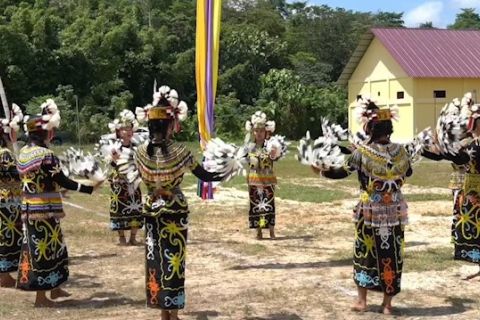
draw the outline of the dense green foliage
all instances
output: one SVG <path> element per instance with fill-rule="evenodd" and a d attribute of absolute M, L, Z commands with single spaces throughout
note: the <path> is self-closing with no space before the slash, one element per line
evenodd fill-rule
<path fill-rule="evenodd" d="M 184 126 L 183 139 L 196 139 L 195 98 L 195 0 L 0 0 L 0 72 L 10 101 L 34 111 L 45 97 L 53 97 L 61 107 L 64 131 L 71 136 L 77 135 L 76 107 L 78 102 L 81 140 L 88 141 L 106 130 L 107 121 L 123 109 L 150 103 L 154 79 L 177 89 L 189 105 L 192 115 Z M 343 124 L 346 118 L 346 90 L 334 85 L 362 34 L 372 25 L 391 26 L 403 26 L 402 14 L 389 12 L 367 13 L 323 6 L 310 6 L 302 2 L 287 3 L 283 0 L 225 0 L 222 18 L 220 72 L 217 95 L 217 130 L 220 135 L 237 138 L 242 134 L 244 121 L 256 109 L 263 109 L 278 122 L 278 131 L 292 138 L 298 138 L 308 129 L 318 134 L 319 117 L 326 116 Z"/>

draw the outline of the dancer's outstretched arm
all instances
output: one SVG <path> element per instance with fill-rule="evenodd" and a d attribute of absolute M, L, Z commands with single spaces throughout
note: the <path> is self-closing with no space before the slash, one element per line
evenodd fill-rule
<path fill-rule="evenodd" d="M 195 162 L 191 168 L 191 172 L 198 178 L 203 181 L 221 181 L 223 177 L 219 173 L 206 171 L 198 162 Z"/>

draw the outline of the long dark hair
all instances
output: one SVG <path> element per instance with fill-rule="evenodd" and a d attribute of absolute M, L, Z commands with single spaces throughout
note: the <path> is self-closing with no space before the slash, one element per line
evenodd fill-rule
<path fill-rule="evenodd" d="M 10 142 L 10 138 L 9 134 L 8 134 L 4 132 L 1 133 L 0 142 L 0 147 L 2 148 L 7 148 Z"/>
<path fill-rule="evenodd" d="M 368 123 L 367 127 L 369 131 L 370 138 L 370 142 L 375 142 L 379 140 L 380 138 L 384 136 L 389 137 L 393 132 L 393 125 L 391 120 L 383 120 L 381 121 L 372 121 Z"/>
<path fill-rule="evenodd" d="M 154 146 L 159 146 L 161 150 L 162 154 L 167 155 L 168 153 L 167 142 L 168 136 L 168 130 L 172 120 L 160 119 L 152 120 L 148 121 L 149 137 L 149 143 L 147 147 L 147 153 L 149 156 L 153 156 Z M 160 134 L 161 139 L 160 143 L 153 144 L 154 132 Z"/>
<path fill-rule="evenodd" d="M 48 131 L 39 129 L 39 130 L 31 132 L 29 132 L 28 139 L 28 143 L 43 147 L 47 147 L 47 145 L 45 143 L 48 137 Z"/>

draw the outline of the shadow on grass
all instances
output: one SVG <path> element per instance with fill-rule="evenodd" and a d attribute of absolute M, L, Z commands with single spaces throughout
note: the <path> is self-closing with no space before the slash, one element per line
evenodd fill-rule
<path fill-rule="evenodd" d="M 283 313 L 279 313 L 277 314 L 272 314 L 265 317 L 250 317 L 244 318 L 247 320 L 301 320 L 303 319 L 296 314 Z"/>
<path fill-rule="evenodd" d="M 207 320 L 211 319 L 208 317 L 217 317 L 220 315 L 217 311 L 211 310 L 205 310 L 207 311 L 203 311 L 187 312 L 184 314 L 189 315 L 196 317 L 195 319 L 198 320 Z"/>
<path fill-rule="evenodd" d="M 306 235 L 308 236 L 278 236 L 274 239 L 275 241 L 292 240 L 302 240 L 306 242 L 308 241 L 312 241 L 313 238 L 314 240 L 314 236 L 310 235 Z"/>
<path fill-rule="evenodd" d="M 451 305 L 447 306 L 436 306 L 414 307 L 408 307 L 394 308 L 394 314 L 397 315 L 407 316 L 426 317 L 437 317 L 450 315 L 461 314 L 472 308 L 469 306 L 464 305 L 467 304 L 475 304 L 477 301 L 470 299 L 465 299 L 453 297 L 450 297 L 445 300 Z"/>
<path fill-rule="evenodd" d="M 352 258 L 347 258 L 349 259 L 344 259 L 328 261 L 324 261 L 301 263 L 271 263 L 255 265 L 240 265 L 230 268 L 230 270 L 238 270 L 261 269 L 294 269 L 313 268 L 336 267 L 348 266 L 352 265 Z"/>
<path fill-rule="evenodd" d="M 412 247 L 424 245 L 428 245 L 429 243 L 430 242 L 414 241 L 407 241 L 406 244 L 407 249 L 408 247 Z"/>
<path fill-rule="evenodd" d="M 125 297 L 114 292 L 98 292 L 93 294 L 89 297 L 84 299 L 70 299 L 55 303 L 55 307 L 60 308 L 88 309 L 93 308 L 105 308 L 122 305 L 141 305 L 145 304 L 145 299 L 137 300 Z"/>
<path fill-rule="evenodd" d="M 98 259 L 110 258 L 118 256 L 118 254 L 114 253 L 107 253 L 103 254 L 98 254 L 100 255 L 92 254 L 87 254 L 72 256 L 69 257 L 69 264 L 71 265 L 75 265 L 79 264 L 83 261 L 86 261 Z"/>
<path fill-rule="evenodd" d="M 101 282 L 98 282 L 94 280 L 98 278 L 95 276 L 93 276 L 81 274 L 76 274 L 73 276 L 69 277 L 68 281 L 66 284 L 66 288 L 74 287 L 81 288 L 98 288 L 103 285 L 102 284 Z"/>

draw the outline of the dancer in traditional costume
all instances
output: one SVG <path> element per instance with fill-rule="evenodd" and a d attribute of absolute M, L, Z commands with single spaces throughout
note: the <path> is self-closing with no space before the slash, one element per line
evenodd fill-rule
<path fill-rule="evenodd" d="M 20 150 L 17 167 L 23 186 L 22 213 L 23 229 L 23 240 L 18 271 L 17 288 L 29 291 L 36 291 L 35 306 L 52 306 L 53 302 L 46 297 L 46 292 L 50 291 L 51 299 L 70 295 L 59 287 L 69 276 L 67 249 L 60 226 L 60 219 L 65 216 L 62 205 L 61 188 L 87 193 L 92 193 L 94 187 L 83 185 L 67 178 L 62 171 L 59 160 L 47 146 L 53 135 L 53 130 L 59 126 L 60 120 L 59 111 L 53 100 L 49 99 L 41 106 L 42 114 L 25 119 L 25 126 L 28 133 L 28 144 Z"/>
<path fill-rule="evenodd" d="M 273 163 L 284 155 L 275 148 L 267 148 L 266 141 L 269 141 L 272 134 L 275 130 L 275 121 L 267 121 L 265 113 L 258 111 L 251 118 L 251 120 L 246 122 L 246 129 L 249 135 L 253 130 L 252 140 L 248 146 L 248 151 L 247 162 L 248 166 L 247 173 L 247 178 L 249 197 L 249 228 L 257 230 L 257 239 L 263 239 L 262 229 L 269 229 L 271 239 L 275 238 L 275 194 L 275 187 L 278 182 L 273 170 Z"/>
<path fill-rule="evenodd" d="M 130 230 L 130 236 L 128 244 L 133 245 L 138 245 L 136 238 L 137 230 L 143 226 L 143 218 L 141 214 L 142 208 L 142 197 L 140 187 L 128 182 L 127 177 L 123 174 L 119 172 L 117 162 L 122 148 L 131 148 L 135 145 L 132 140 L 134 134 L 138 127 L 138 123 L 134 113 L 129 110 L 123 110 L 118 118 L 108 125 L 114 135 L 113 139 L 120 141 L 119 150 L 115 150 L 111 156 L 110 164 L 112 169 L 109 178 L 111 188 L 110 197 L 110 226 L 113 231 L 118 231 L 119 237 L 119 245 L 127 245 L 127 241 L 125 235 L 125 230 Z"/>
<path fill-rule="evenodd" d="M 465 127 L 468 132 L 472 135 L 473 139 L 469 144 L 454 155 L 449 155 L 447 159 L 459 165 L 467 165 L 463 186 L 458 199 L 459 207 L 455 210 L 456 216 L 453 233 L 453 240 L 455 247 L 455 259 L 466 261 L 480 265 L 480 259 L 480 173 L 480 105 L 476 104 L 470 103 L 462 104 L 462 108 L 459 119 L 460 123 L 460 128 Z M 439 153 L 445 149 L 439 138 L 440 149 Z M 469 279 L 480 275 L 480 271 L 476 274 L 466 278 Z"/>
<path fill-rule="evenodd" d="M 465 116 L 461 114 L 462 107 L 466 110 L 473 105 L 472 93 L 466 93 L 461 101 L 456 98 L 442 108 L 440 115 L 437 121 L 436 130 L 436 143 L 432 146 L 431 150 L 423 150 L 422 155 L 427 158 L 435 161 L 446 160 L 451 162 L 452 170 L 451 176 L 448 187 L 452 190 L 453 202 L 453 217 L 451 230 L 452 242 L 454 242 L 455 236 L 455 230 L 460 210 L 461 202 L 463 198 L 463 186 L 465 174 L 467 170 L 467 165 L 457 164 L 453 161 L 456 161 L 455 156 L 459 150 L 465 149 L 472 141 L 471 133 L 467 129 Z"/>
<path fill-rule="evenodd" d="M 21 110 L 17 105 L 13 104 L 12 113 L 10 119 L 0 119 L 0 285 L 3 287 L 15 287 L 15 280 L 9 273 L 16 272 L 18 268 L 22 238 L 22 231 L 21 212 L 20 208 L 21 202 L 21 183 L 16 166 L 16 159 L 14 154 L 11 150 L 12 146 L 12 142 L 16 142 L 16 134 L 19 129 L 19 123 L 23 117 Z"/>
<path fill-rule="evenodd" d="M 392 298 L 400 292 L 403 263 L 404 237 L 404 226 L 408 222 L 407 205 L 401 192 L 401 188 L 406 178 L 412 174 L 410 155 L 404 146 L 390 142 L 390 136 L 393 132 L 392 120 L 397 117 L 396 109 L 379 109 L 371 100 L 361 98 L 357 110 L 359 119 L 363 126 L 364 131 L 369 137 L 365 143 L 357 145 L 351 155 L 344 162 L 344 156 L 335 141 L 330 141 L 330 137 L 321 137 L 313 142 L 307 133 L 307 138 L 301 140 L 299 148 L 299 157 L 302 163 L 310 165 L 323 176 L 332 179 L 342 179 L 357 171 L 360 187 L 360 202 L 356 205 L 353 215 L 355 226 L 354 257 L 354 268 L 353 277 L 358 289 L 358 299 L 351 309 L 364 312 L 367 308 L 367 289 L 383 292 L 383 313 L 390 314 L 392 310 Z"/>
<path fill-rule="evenodd" d="M 150 136 L 150 140 L 139 146 L 134 155 L 136 167 L 126 165 L 132 170 L 138 170 L 140 178 L 146 184 L 148 193 L 145 200 L 143 212 L 145 216 L 146 248 L 146 284 L 147 306 L 162 309 L 162 319 L 173 320 L 178 319 L 178 310 L 184 308 L 185 302 L 185 261 L 189 211 L 186 199 L 180 187 L 185 172 L 190 171 L 202 181 L 216 181 L 222 178 L 216 174 L 207 172 L 195 160 L 191 152 L 183 145 L 172 140 L 173 131 L 179 131 L 179 122 L 184 120 L 187 116 L 187 106 L 184 101 L 179 101 L 177 92 L 164 85 L 154 94 L 153 104 L 143 108 L 136 108 L 137 119 L 147 119 Z M 136 175 L 129 172 L 133 182 Z M 122 164 L 119 170 L 124 171 Z"/>

